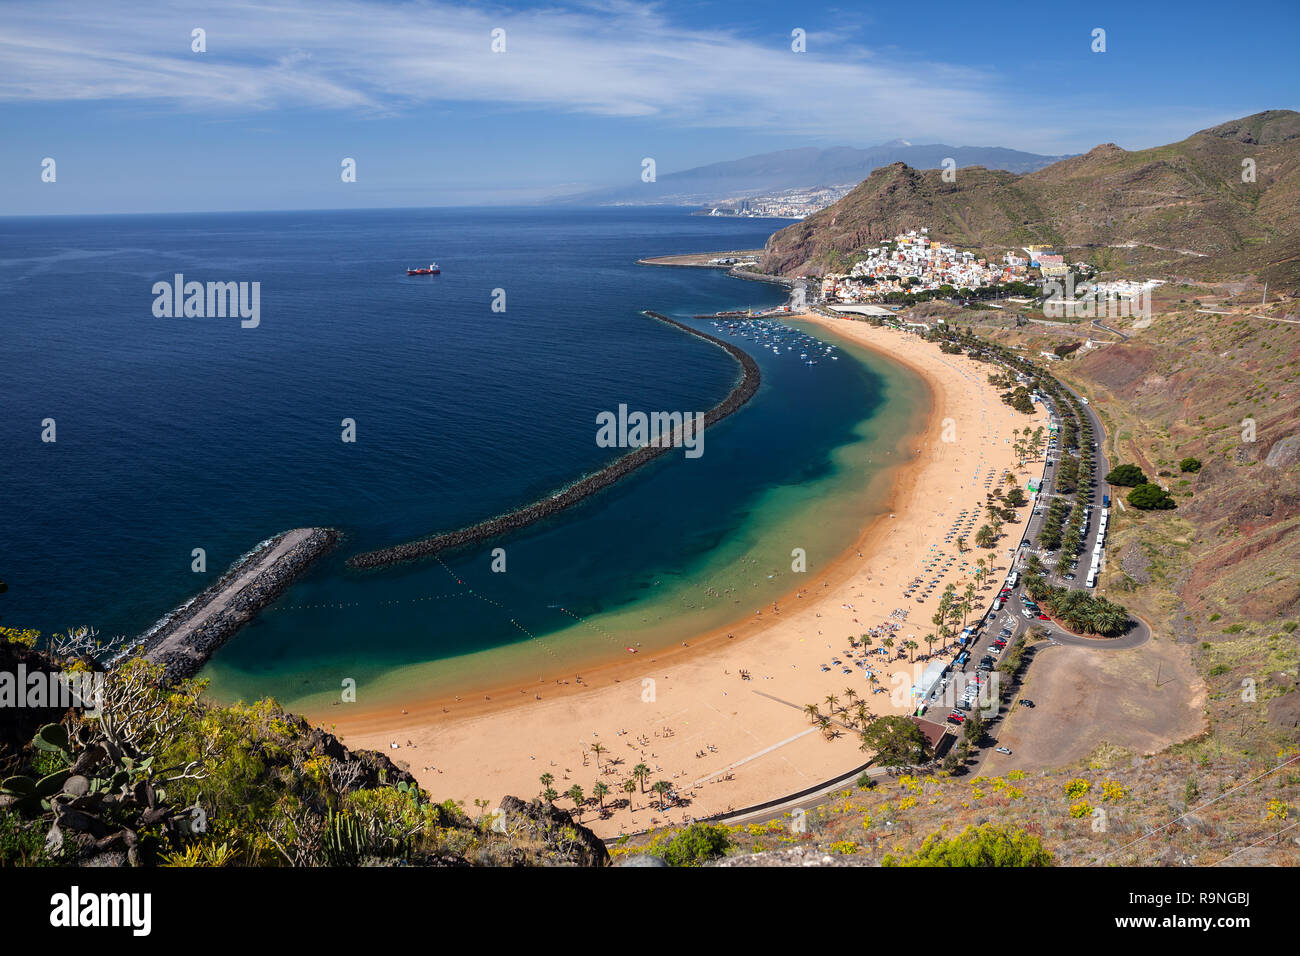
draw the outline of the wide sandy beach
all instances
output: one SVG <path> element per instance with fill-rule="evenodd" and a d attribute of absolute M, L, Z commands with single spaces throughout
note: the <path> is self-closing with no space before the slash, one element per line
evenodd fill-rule
<path fill-rule="evenodd" d="M 974 531 L 985 522 L 984 499 L 1009 469 L 1023 486 L 1028 475 L 1041 473 L 1041 461 L 1017 469 L 1011 431 L 1046 424 L 1045 412 L 1028 416 L 1009 408 L 987 382 L 990 366 L 947 354 L 916 336 L 856 321 L 800 316 L 911 367 L 924 378 L 931 392 L 931 415 L 910 463 L 896 469 L 889 513 L 861 530 L 857 546 L 781 601 L 747 611 L 745 620 L 666 652 L 634 656 L 553 684 L 485 688 L 472 700 L 411 700 L 400 707 L 366 711 L 352 704 L 321 715 L 350 747 L 381 750 L 410 770 L 435 799 L 461 799 L 472 814 L 476 798 L 494 806 L 505 793 L 531 799 L 541 791 L 540 776 L 551 773 L 559 807 L 574 807 L 565 791 L 578 784 L 589 800 L 580 819 L 603 837 L 713 815 L 797 792 L 866 762 L 852 730 L 828 740 L 803 711 L 834 694 L 839 709 L 858 696 L 875 715 L 906 712 L 909 688 L 920 671 L 939 596 L 950 581 L 963 591 L 981 556 L 1004 572 L 1025 520 L 1007 525 L 995 551 L 973 549 Z M 622 786 L 641 763 L 651 770 L 646 786 L 663 779 L 677 797 L 662 811 L 656 795 L 637 786 L 629 802 Z M 939 583 L 922 601 L 903 595 L 908 583 L 919 576 Z M 602 813 L 591 798 L 598 780 L 610 788 Z M 898 652 L 908 639 L 920 644 L 915 665 Z M 987 582 L 975 601 L 986 608 L 993 585 Z M 875 629 L 870 645 L 850 646 Z M 967 551 L 959 554 L 955 538 L 965 535 Z M 881 641 L 890 634 L 896 645 L 886 653 Z"/>

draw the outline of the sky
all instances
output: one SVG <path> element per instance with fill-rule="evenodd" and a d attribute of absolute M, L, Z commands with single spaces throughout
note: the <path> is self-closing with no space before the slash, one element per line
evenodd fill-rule
<path fill-rule="evenodd" d="M 994 3 L 622 2 L 499 3 L 432 0 L 283 0 L 227 3 L 4 0 L 0 4 L 0 215 L 29 215 L 530 203 L 640 179 L 644 157 L 654 158 L 658 174 L 793 147 L 868 146 L 891 140 L 1008 147 L 1053 155 L 1081 152 L 1107 141 L 1131 150 L 1179 140 L 1197 130 L 1266 109 L 1300 109 L 1300 3 Z M 356 162 L 356 182 L 342 182 L 343 159 Z M 54 182 L 42 181 L 44 160 L 54 159 Z M 1104 30 L 1105 52 L 1093 52 L 1097 29 Z M 194 30 L 204 30 L 204 51 L 195 51 Z"/>

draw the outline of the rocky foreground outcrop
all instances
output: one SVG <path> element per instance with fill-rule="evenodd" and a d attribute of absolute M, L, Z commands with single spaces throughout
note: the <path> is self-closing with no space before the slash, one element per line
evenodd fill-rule
<path fill-rule="evenodd" d="M 549 864 L 599 867 L 609 865 L 610 858 L 603 842 L 590 830 L 574 821 L 569 812 L 536 798 L 526 803 L 517 797 L 506 795 L 500 804 L 506 830 L 513 831 L 518 828 L 522 836 L 550 847 L 553 858 L 548 860 Z"/>

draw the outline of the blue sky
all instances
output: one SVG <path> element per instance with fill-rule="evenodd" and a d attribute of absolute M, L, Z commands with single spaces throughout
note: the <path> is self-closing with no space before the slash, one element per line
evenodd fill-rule
<path fill-rule="evenodd" d="M 483 2 L 315 0 L 212 4 L 5 0 L 0 10 L 0 215 L 356 207 L 523 202 L 639 179 L 642 157 L 654 157 L 660 174 L 761 152 L 803 146 L 867 146 L 900 137 L 916 142 L 1004 146 L 1051 154 L 1084 151 L 1103 141 L 1134 149 L 1180 139 L 1206 126 L 1269 108 L 1300 108 L 1300 3 L 1175 3 L 776 3 Z M 339 174 L 343 157 L 356 158 L 359 181 L 344 185 Z M 41 182 L 43 158 L 56 159 L 57 182 Z M 1091 52 L 1093 28 L 1106 30 L 1106 53 Z M 791 30 L 806 31 L 806 53 L 791 51 Z M 190 50 L 194 28 L 206 30 L 206 53 Z M 491 32 L 505 30 L 506 52 L 491 52 Z"/>

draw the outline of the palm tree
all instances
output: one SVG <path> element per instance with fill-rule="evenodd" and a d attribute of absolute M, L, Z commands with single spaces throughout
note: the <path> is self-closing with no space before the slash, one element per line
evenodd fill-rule
<path fill-rule="evenodd" d="M 598 801 L 600 809 L 604 810 L 603 801 L 604 797 L 609 794 L 610 788 L 603 782 L 598 781 L 593 788 L 593 795 Z"/>
<path fill-rule="evenodd" d="M 924 639 L 926 642 L 929 654 L 933 656 L 933 646 L 938 636 L 932 632 L 926 635 Z"/>
<path fill-rule="evenodd" d="M 633 778 L 639 781 L 641 788 L 641 792 L 645 793 L 645 782 L 649 777 L 651 772 L 649 767 L 642 763 L 635 766 L 631 771 Z"/>
<path fill-rule="evenodd" d="M 671 790 L 671 786 L 667 781 L 659 780 L 650 788 L 659 796 L 660 802 L 660 810 L 664 809 L 664 803 L 666 794 Z"/>
<path fill-rule="evenodd" d="M 549 789 L 554 781 L 553 775 L 548 772 L 545 773 L 539 778 L 544 790 Z"/>
<path fill-rule="evenodd" d="M 1107 600 L 1099 598 L 1093 601 L 1087 619 L 1087 629 L 1095 633 L 1109 636 L 1113 636 L 1122 632 L 1128 624 L 1128 615 L 1124 608 Z"/>
<path fill-rule="evenodd" d="M 554 800 L 560 795 L 552 787 L 548 787 L 544 790 L 543 790 L 541 795 L 548 803 L 553 804 Z"/>
<path fill-rule="evenodd" d="M 575 783 L 567 792 L 567 796 L 574 802 L 576 812 L 580 818 L 583 806 L 585 802 L 585 796 L 581 787 Z"/>
<path fill-rule="evenodd" d="M 804 706 L 804 711 L 809 718 L 811 722 L 815 722 L 821 716 L 818 704 L 813 703 Z"/>
<path fill-rule="evenodd" d="M 911 653 L 916 650 L 919 646 L 917 642 L 909 639 L 905 641 L 903 645 L 909 652 L 909 662 L 912 662 L 914 659 Z"/>
<path fill-rule="evenodd" d="M 607 750 L 598 742 L 590 745 L 590 750 L 596 758 L 596 764 L 598 770 L 600 765 L 599 762 L 601 753 L 605 752 Z"/>
<path fill-rule="evenodd" d="M 833 694 L 828 694 L 825 700 L 829 707 L 829 711 L 832 715 L 835 711 L 835 707 L 838 702 L 838 697 Z"/>
<path fill-rule="evenodd" d="M 882 641 L 882 645 L 888 650 L 891 650 L 893 647 L 895 642 L 892 637 L 887 637 Z"/>
<path fill-rule="evenodd" d="M 963 535 L 956 538 L 956 543 L 959 553 L 963 553 L 966 549 L 966 539 Z"/>
<path fill-rule="evenodd" d="M 844 695 L 848 701 L 845 706 L 845 711 L 847 711 L 848 707 L 852 705 L 854 699 L 858 697 L 858 692 L 852 687 L 845 688 Z"/>
<path fill-rule="evenodd" d="M 623 791 L 628 795 L 628 805 L 630 811 L 632 809 L 631 796 L 637 789 L 637 780 L 630 778 L 623 782 L 621 786 Z"/>

